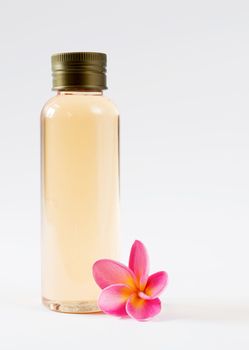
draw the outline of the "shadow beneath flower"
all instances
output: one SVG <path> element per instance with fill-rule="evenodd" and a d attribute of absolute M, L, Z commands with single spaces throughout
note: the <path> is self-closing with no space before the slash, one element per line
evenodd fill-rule
<path fill-rule="evenodd" d="M 182 301 L 176 302 L 176 301 L 163 304 L 161 313 L 153 320 L 156 322 L 162 322 L 178 320 L 199 321 L 230 322 L 249 323 L 249 303 L 243 304 L 226 303 L 222 302 L 200 301 L 195 301 L 191 300 L 189 301 Z"/>

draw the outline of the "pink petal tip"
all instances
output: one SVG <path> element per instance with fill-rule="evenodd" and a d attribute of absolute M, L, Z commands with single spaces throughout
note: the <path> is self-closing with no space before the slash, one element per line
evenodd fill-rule
<path fill-rule="evenodd" d="M 168 281 L 168 276 L 166 272 L 165 271 L 162 271 L 155 273 L 150 276 L 149 276 L 144 292 L 147 295 L 153 298 L 157 297 L 163 290 L 166 286 Z"/>
<path fill-rule="evenodd" d="M 141 290 L 145 287 L 147 280 L 149 269 L 149 259 L 147 251 L 144 245 L 141 241 L 137 240 L 136 239 L 132 246 L 129 259 L 129 267 L 134 273 L 136 277 L 138 286 Z"/>
<path fill-rule="evenodd" d="M 120 284 L 116 284 L 107 287 L 103 289 L 99 297 L 98 304 L 101 310 L 105 313 L 115 316 L 123 317 L 127 315 L 126 308 L 126 303 L 128 299 L 133 291 L 128 287 L 126 285 Z"/>
<path fill-rule="evenodd" d="M 157 298 L 148 300 L 142 299 L 135 293 L 131 295 L 126 304 L 126 311 L 129 316 L 139 321 L 142 321 L 147 320 L 157 315 L 161 310 L 161 304 L 160 299 Z"/>
<path fill-rule="evenodd" d="M 122 264 L 113 260 L 107 259 L 102 259 L 95 262 L 93 266 L 93 275 L 96 282 L 102 290 L 103 289 L 114 284 L 124 284 L 134 289 L 135 287 L 135 277 L 133 273 L 129 268 Z"/>

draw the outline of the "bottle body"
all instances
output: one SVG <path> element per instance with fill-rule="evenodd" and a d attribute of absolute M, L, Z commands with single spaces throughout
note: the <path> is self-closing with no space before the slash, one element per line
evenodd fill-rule
<path fill-rule="evenodd" d="M 92 276 L 92 266 L 95 261 L 102 258 L 116 259 L 118 252 L 119 191 L 119 119 L 117 110 L 108 99 L 98 92 L 60 92 L 44 106 L 41 116 L 42 183 L 42 290 L 43 302 L 51 309 L 56 311 L 82 313 L 98 311 L 97 301 L 99 290 Z"/>

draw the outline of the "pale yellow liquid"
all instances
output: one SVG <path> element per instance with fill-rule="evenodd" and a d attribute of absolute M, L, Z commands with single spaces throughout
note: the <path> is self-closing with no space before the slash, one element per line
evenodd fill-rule
<path fill-rule="evenodd" d="M 97 300 L 100 291 L 92 276 L 92 266 L 95 261 L 102 258 L 117 258 L 118 235 L 119 185 L 118 112 L 109 100 L 99 93 L 73 92 L 75 93 L 60 93 L 49 101 L 43 109 L 41 117 L 42 147 L 42 288 L 43 302 L 52 310 L 77 313 L 98 311 Z"/>

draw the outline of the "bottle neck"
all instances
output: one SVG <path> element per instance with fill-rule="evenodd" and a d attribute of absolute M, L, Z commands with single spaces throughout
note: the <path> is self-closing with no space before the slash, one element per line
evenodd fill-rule
<path fill-rule="evenodd" d="M 98 91 L 90 90 L 70 91 L 63 91 L 57 90 L 57 95 L 75 95 L 92 96 L 101 96 L 103 95 L 103 91 L 102 90 Z"/>

